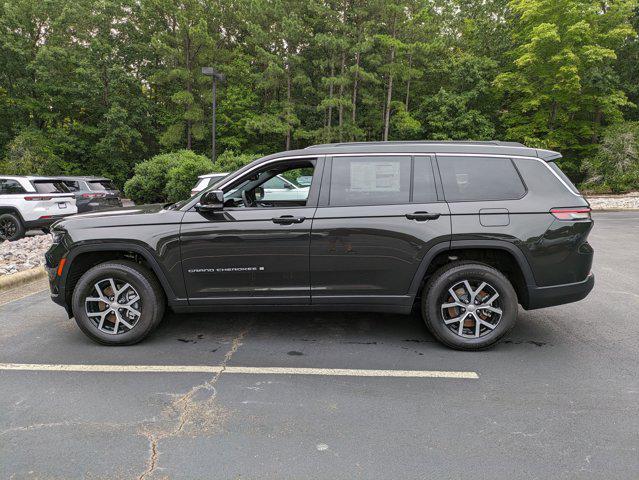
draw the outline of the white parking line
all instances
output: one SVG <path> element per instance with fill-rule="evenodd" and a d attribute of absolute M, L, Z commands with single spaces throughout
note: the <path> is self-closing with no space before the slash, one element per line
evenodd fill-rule
<path fill-rule="evenodd" d="M 478 373 L 471 371 L 443 371 L 421 370 L 378 370 L 356 369 L 304 368 L 278 367 L 260 367 L 189 365 L 110 365 L 56 364 L 32 364 L 0 363 L 0 371 L 42 371 L 65 372 L 92 372 L 115 373 L 214 373 L 272 375 L 304 375 L 329 376 L 380 377 L 425 378 L 470 379 L 479 379 Z"/>

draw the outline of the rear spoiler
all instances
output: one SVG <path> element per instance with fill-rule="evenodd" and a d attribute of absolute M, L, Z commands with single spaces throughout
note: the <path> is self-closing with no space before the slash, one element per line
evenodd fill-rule
<path fill-rule="evenodd" d="M 537 157 L 547 162 L 556 160 L 562 158 L 562 155 L 558 152 L 549 150 L 541 149 L 536 149 Z"/>

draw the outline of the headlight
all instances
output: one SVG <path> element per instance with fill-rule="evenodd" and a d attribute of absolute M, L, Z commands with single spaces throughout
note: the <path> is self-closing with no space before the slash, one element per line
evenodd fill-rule
<path fill-rule="evenodd" d="M 62 230 L 52 230 L 51 233 L 53 238 L 52 239 L 52 243 L 54 244 L 58 244 L 62 242 L 65 235 L 66 235 L 66 231 Z"/>

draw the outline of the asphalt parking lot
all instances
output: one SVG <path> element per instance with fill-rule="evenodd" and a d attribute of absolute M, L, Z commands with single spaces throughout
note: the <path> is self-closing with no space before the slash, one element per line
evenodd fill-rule
<path fill-rule="evenodd" d="M 595 249 L 596 288 L 587 299 L 579 303 L 529 312 L 521 311 L 518 325 L 496 349 L 478 353 L 456 352 L 436 344 L 417 317 L 361 313 L 293 314 L 237 314 L 169 315 L 153 336 L 137 346 L 118 348 L 101 347 L 89 341 L 59 307 L 51 302 L 41 282 L 0 296 L 0 479 L 178 479 L 523 478 L 631 479 L 639 477 L 639 212 L 598 214 L 591 241 Z M 422 377 L 391 377 L 388 371 L 426 371 Z M 38 370 L 58 363 L 79 371 Z M 432 372 L 462 372 L 460 376 L 436 376 Z M 150 372 L 146 366 L 161 366 L 162 371 Z M 16 364 L 37 365 L 14 370 Z M 306 375 L 302 368 L 318 369 Z M 267 370 L 274 367 L 297 370 Z"/>

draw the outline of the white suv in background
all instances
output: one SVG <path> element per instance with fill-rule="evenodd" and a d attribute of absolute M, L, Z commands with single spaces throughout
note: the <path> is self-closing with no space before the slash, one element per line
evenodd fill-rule
<path fill-rule="evenodd" d="M 41 229 L 46 231 L 51 224 L 60 218 L 77 213 L 75 198 L 62 181 L 52 178 L 29 176 L 0 176 L 0 241 L 7 240 L 12 241 L 23 237 L 26 231 L 30 229 Z"/>
<path fill-rule="evenodd" d="M 280 175 L 277 175 L 267 181 L 262 186 L 265 195 L 260 199 L 267 201 L 286 200 L 304 200 L 308 197 L 309 186 L 299 186 Z M 230 174 L 226 173 L 214 173 L 202 175 L 198 177 L 198 182 L 195 187 L 191 190 L 191 197 L 220 181 Z M 308 177 L 300 177 L 303 182 Z"/>

